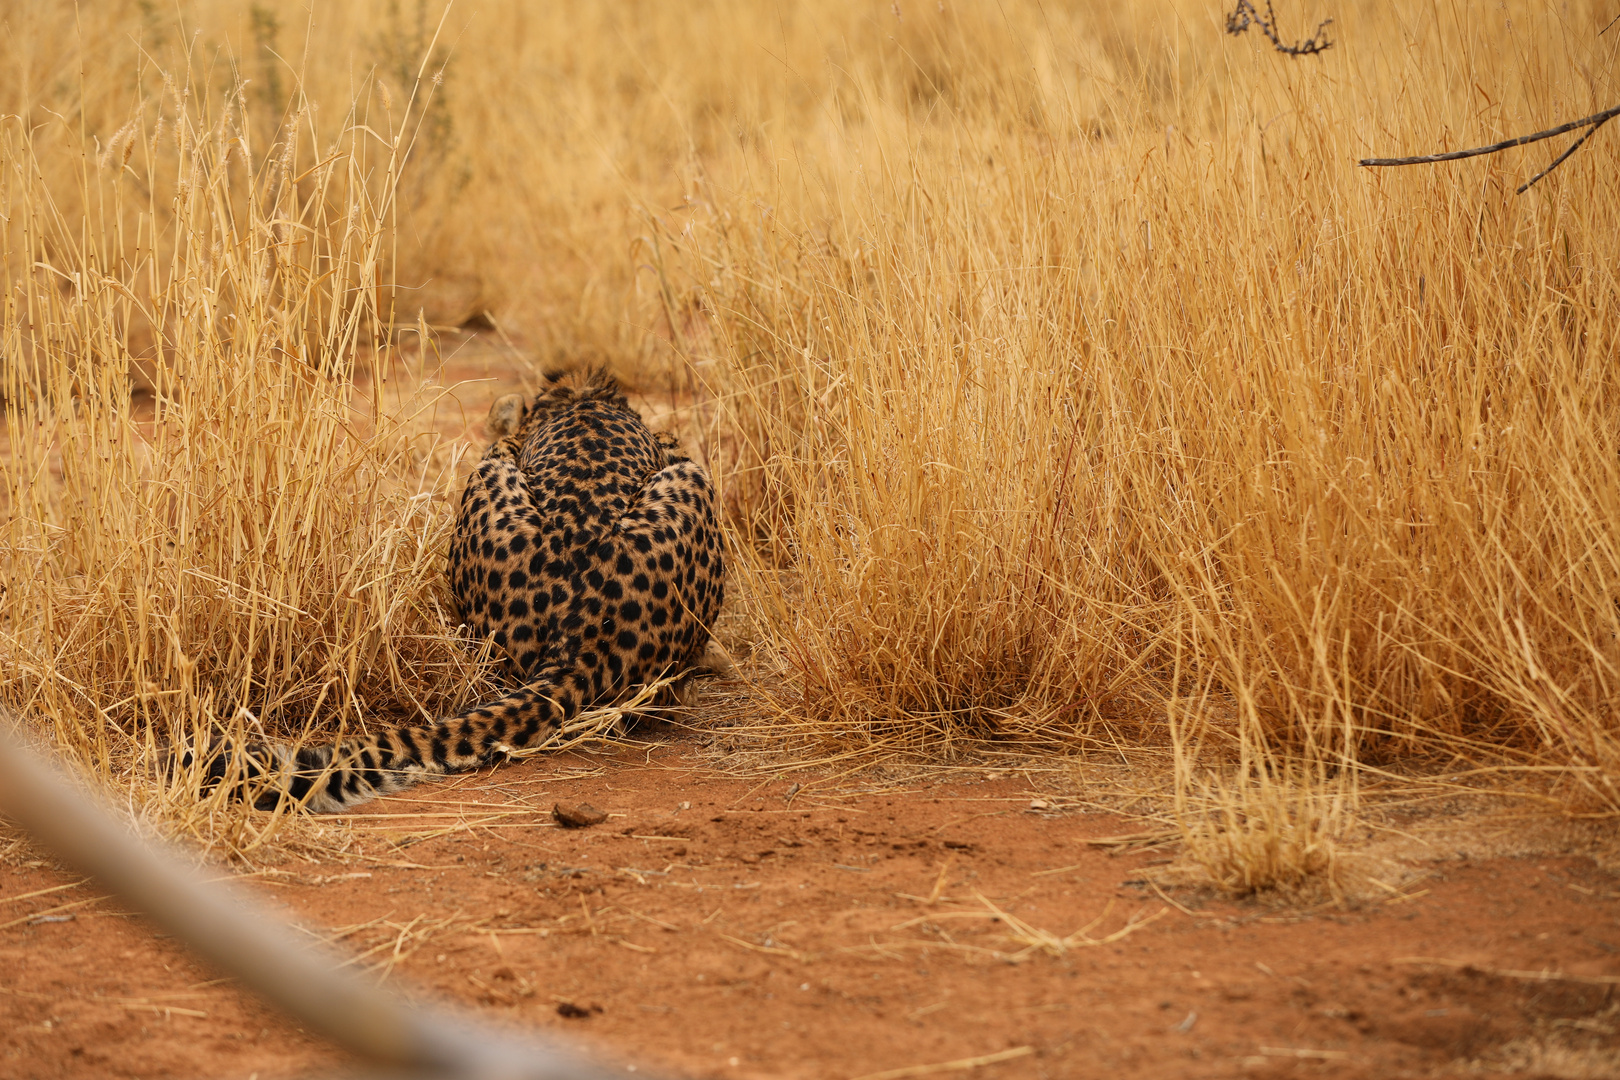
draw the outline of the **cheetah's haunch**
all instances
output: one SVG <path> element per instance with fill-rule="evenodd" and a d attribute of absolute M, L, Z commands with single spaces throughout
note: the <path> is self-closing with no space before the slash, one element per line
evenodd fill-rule
<path fill-rule="evenodd" d="M 283 793 L 319 812 L 339 810 L 422 779 L 488 764 L 500 753 L 538 744 L 590 703 L 693 667 L 703 655 L 723 599 L 724 572 L 713 488 L 705 468 L 676 452 L 674 438 L 652 434 L 609 375 L 598 371 L 552 378 L 531 405 L 515 394 L 501 398 L 490 408 L 489 431 L 498 437 L 467 482 L 449 555 L 448 578 L 461 618 L 479 638 L 493 639 L 517 688 L 495 701 L 428 725 L 392 728 L 322 746 L 246 748 L 234 766 L 229 748 L 216 749 L 209 771 L 216 783 L 232 770 L 272 780 L 272 790 L 257 802 L 273 807 Z"/>

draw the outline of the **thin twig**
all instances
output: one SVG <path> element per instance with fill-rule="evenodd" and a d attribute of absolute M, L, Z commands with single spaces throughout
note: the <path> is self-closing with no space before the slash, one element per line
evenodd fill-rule
<path fill-rule="evenodd" d="M 1436 163 L 1457 160 L 1494 153 L 1553 137 L 1590 125 L 1594 129 L 1620 113 L 1620 105 L 1590 116 L 1529 135 L 1492 144 L 1464 150 L 1437 154 L 1394 158 L 1363 158 L 1357 163 L 1364 167 L 1381 167 Z"/>
<path fill-rule="evenodd" d="M 1270 40 L 1276 51 L 1295 57 L 1320 53 L 1334 45 L 1325 35 L 1326 28 L 1333 22 L 1332 18 L 1323 20 L 1310 38 L 1292 45 L 1284 45 L 1276 29 L 1276 20 L 1271 0 L 1267 0 L 1267 17 L 1261 17 L 1251 0 L 1238 0 L 1237 6 L 1227 17 L 1226 32 L 1235 36 L 1243 33 L 1252 25 L 1257 25 L 1265 36 Z"/>
<path fill-rule="evenodd" d="M 1620 984 L 1620 976 L 1598 976 L 1570 974 L 1545 970 L 1538 971 L 1492 968 L 1466 961 L 1428 957 L 1396 957 L 1389 962 L 1397 964 L 1431 965 L 1463 970 L 1471 969 L 1486 975 L 1529 981 L 1573 982 L 1582 984 L 1611 986 Z"/>
<path fill-rule="evenodd" d="M 942 1063 L 904 1067 L 865 1075 L 856 1080 L 894 1080 L 931 1075 L 943 1072 L 962 1072 L 1023 1057 L 1035 1053 L 1034 1046 L 1025 1045 L 977 1057 L 961 1059 Z"/>
<path fill-rule="evenodd" d="M 1606 123 L 1610 117 L 1606 117 L 1594 124 L 1575 141 L 1548 166 L 1516 190 L 1516 194 L 1522 194 L 1537 182 L 1555 169 L 1576 151 L 1580 146 Z"/>

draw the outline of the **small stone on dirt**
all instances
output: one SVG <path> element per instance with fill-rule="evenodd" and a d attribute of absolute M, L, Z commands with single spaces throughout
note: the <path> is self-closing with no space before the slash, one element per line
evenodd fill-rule
<path fill-rule="evenodd" d="M 597 825 L 607 820 L 608 814 L 587 803 L 572 804 L 556 803 L 553 808 L 553 816 L 557 823 L 566 828 L 581 828 Z"/>
<path fill-rule="evenodd" d="M 588 1018 L 594 1013 L 600 1013 L 604 1010 L 598 1004 L 586 1007 L 567 1001 L 557 1003 L 556 1011 L 559 1016 L 570 1019 L 583 1019 Z"/>

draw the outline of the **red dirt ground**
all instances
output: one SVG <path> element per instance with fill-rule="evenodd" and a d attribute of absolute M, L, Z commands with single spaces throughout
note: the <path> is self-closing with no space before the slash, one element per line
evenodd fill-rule
<path fill-rule="evenodd" d="M 889 790 L 803 788 L 715 772 L 699 739 L 681 735 L 654 749 L 529 760 L 379 802 L 324 835 L 352 839 L 349 852 L 250 877 L 300 924 L 371 966 L 392 963 L 387 984 L 459 1003 L 513 1027 L 579 1038 L 628 1071 L 690 1077 L 851 1078 L 1002 1055 L 1001 1060 L 951 1070 L 985 1080 L 1021 1077 L 1407 1076 L 1480 1072 L 1532 1076 L 1620 1076 L 1620 883 L 1585 857 L 1448 859 L 1386 901 L 1298 910 L 1170 892 L 1167 899 L 1147 879 L 1166 854 L 1088 843 L 1143 828 L 1127 818 L 1035 808 L 1024 776 L 971 774 Z M 192 962 L 180 947 L 81 885 L 27 896 L 75 880 L 36 859 L 0 869 L 0 1077 L 279 1077 L 334 1072 L 352 1064 Z M 549 818 L 554 802 L 586 801 L 611 814 L 602 826 L 564 831 Z M 1027 951 L 1033 928 L 1064 936 L 1096 921 L 1087 938 Z M 990 918 L 992 905 L 1023 925 Z"/>
<path fill-rule="evenodd" d="M 657 750 L 540 758 L 383 800 L 324 834 L 348 850 L 248 876 L 244 886 L 269 894 L 301 925 L 404 990 L 462 1004 L 506 1026 L 579 1039 L 627 1071 L 716 1079 L 960 1075 L 975 1078 L 1296 1076 L 1332 1078 L 1486 1074 L 1538 1077 L 1620 1077 L 1620 883 L 1586 857 L 1458 857 L 1419 866 L 1397 896 L 1313 909 L 1216 900 L 1151 885 L 1168 852 L 1087 842 L 1143 830 L 1133 818 L 1030 807 L 1040 793 L 1020 774 L 959 773 L 894 789 L 756 781 L 715 770 L 699 739 L 680 735 Z M 344 1071 L 355 1064 L 192 962 L 182 948 L 40 859 L 0 862 L 0 1080 L 69 1077 L 288 1077 Z M 516 386 L 519 369 L 499 352 L 475 344 L 454 358 L 443 382 L 485 378 L 456 392 L 474 425 L 492 397 Z M 548 812 L 555 801 L 585 801 L 611 813 L 604 825 L 559 830 Z"/>

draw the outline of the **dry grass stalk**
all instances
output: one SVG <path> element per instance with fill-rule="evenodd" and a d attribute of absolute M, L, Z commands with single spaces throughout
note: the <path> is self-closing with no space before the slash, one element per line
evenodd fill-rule
<path fill-rule="evenodd" d="M 798 950 L 776 946 L 758 945 L 722 932 L 717 932 L 717 936 L 733 944 L 753 952 L 792 959 L 802 963 L 809 963 L 815 958 L 814 954 L 808 953 Z"/>
<path fill-rule="evenodd" d="M 942 1073 L 971 1071 L 978 1068 L 1028 1056 L 1036 1052 L 1034 1046 L 1024 1045 L 970 1058 L 958 1059 L 940 1063 L 902 1067 L 859 1076 L 855 1080 L 904 1080 L 908 1078 L 936 1075 Z"/>
<path fill-rule="evenodd" d="M 1040 951 L 1060 959 L 1072 949 L 1099 946 L 1116 942 L 1153 923 L 1168 912 L 1170 908 L 1162 908 L 1150 915 L 1138 918 L 1139 913 L 1132 915 L 1122 927 L 1099 938 L 1090 937 L 1091 932 L 1105 921 L 1114 904 L 1110 900 L 1099 917 L 1065 937 L 1033 926 L 1002 909 L 980 894 L 974 894 L 994 919 L 1004 924 L 1009 930 L 1009 938 L 1025 947 L 1007 957 L 1010 962 L 1018 963 Z"/>
<path fill-rule="evenodd" d="M 1011 963 L 1020 963 L 1039 953 L 1061 958 L 1073 949 L 1099 946 L 1114 943 L 1155 922 L 1171 909 L 1164 908 L 1144 917 L 1137 911 L 1121 927 L 1099 938 L 1092 937 L 1091 932 L 1104 923 L 1112 910 L 1112 900 L 1096 918 L 1071 934 L 1062 935 L 1037 927 L 1011 914 L 975 890 L 974 896 L 982 909 L 940 911 L 910 919 L 890 927 L 891 932 L 921 926 L 941 935 L 947 944 L 940 946 L 934 942 L 894 941 L 871 945 L 876 949 L 898 946 L 923 944 L 929 947 L 941 947 L 985 955 Z M 1011 953 L 957 943 L 937 927 L 938 921 L 950 919 L 989 920 L 1000 923 L 1008 929 L 1007 938 L 1022 947 Z M 933 901 L 907 897 L 931 905 Z"/>

